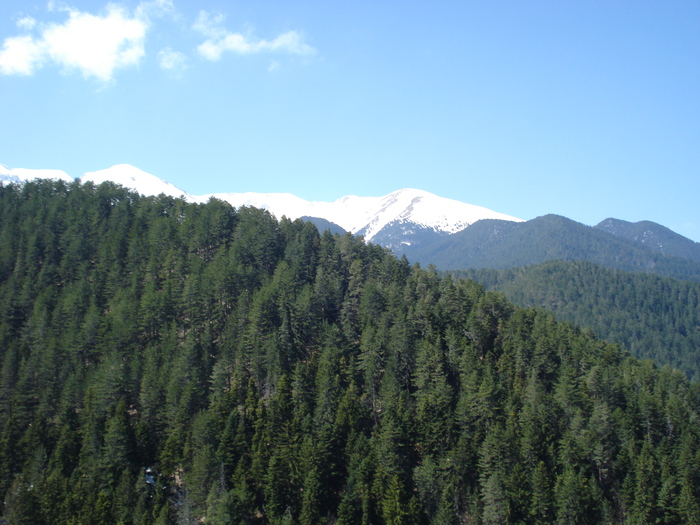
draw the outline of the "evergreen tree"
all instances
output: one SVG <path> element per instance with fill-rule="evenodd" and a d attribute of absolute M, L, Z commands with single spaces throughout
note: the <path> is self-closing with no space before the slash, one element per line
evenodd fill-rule
<path fill-rule="evenodd" d="M 518 308 L 478 284 L 424 270 L 350 235 L 321 234 L 303 221 L 276 221 L 269 213 L 251 208 L 234 209 L 218 200 L 200 206 L 168 197 L 141 197 L 115 185 L 40 182 L 0 187 L 0 491 L 2 519 L 11 523 L 248 523 L 426 524 L 431 523 L 697 523 L 700 512 L 700 387 L 680 373 L 631 358 L 625 351 L 540 310 Z M 692 343 L 693 315 L 662 302 L 669 294 L 697 307 L 694 288 L 660 279 L 661 293 L 619 273 L 620 301 L 656 304 L 657 317 L 641 315 L 643 323 L 671 326 Z M 631 330 L 602 301 L 591 305 L 591 312 L 617 330 Z M 582 289 L 563 278 L 561 294 L 572 299 Z M 663 336 L 652 343 L 660 352 L 671 339 Z M 579 269 L 595 276 L 599 270 L 581 265 Z"/>

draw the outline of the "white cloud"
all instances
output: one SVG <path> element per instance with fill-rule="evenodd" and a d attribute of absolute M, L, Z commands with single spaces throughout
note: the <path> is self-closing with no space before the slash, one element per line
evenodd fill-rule
<path fill-rule="evenodd" d="M 148 25 L 146 20 L 138 18 L 131 18 L 123 8 L 109 4 L 106 16 L 101 17 L 75 10 L 70 11 L 69 20 L 63 25 L 52 24 L 43 31 L 42 38 L 46 44 L 47 52 L 51 59 L 68 70 L 79 69 L 85 77 L 93 76 L 102 81 L 110 81 L 116 69 L 137 65 L 145 53 L 144 44 Z"/>
<path fill-rule="evenodd" d="M 160 67 L 163 69 L 175 72 L 182 72 L 187 66 L 187 58 L 183 53 L 175 51 L 170 48 L 165 48 L 159 52 L 158 56 Z"/>
<path fill-rule="evenodd" d="M 317 51 L 303 41 L 303 37 L 298 31 L 290 31 L 282 34 L 271 40 L 255 40 L 240 33 L 229 32 L 223 26 L 224 16 L 220 15 L 213 16 L 202 10 L 193 28 L 208 38 L 197 49 L 201 56 L 212 61 L 219 60 L 224 51 L 229 51 L 239 54 L 253 54 L 265 52 L 276 52 L 300 55 L 308 55 L 313 54 Z"/>
<path fill-rule="evenodd" d="M 132 16 L 122 5 L 108 4 L 103 15 L 95 15 L 72 8 L 63 3 L 53 2 L 48 3 L 48 11 L 68 13 L 68 19 L 62 23 L 39 24 L 38 35 L 29 34 L 5 39 L 0 50 L 0 72 L 7 75 L 13 74 L 30 75 L 37 69 L 50 62 L 57 64 L 66 71 L 78 70 L 87 78 L 93 77 L 104 82 L 112 80 L 116 70 L 138 65 L 145 52 L 145 36 L 151 24 L 149 17 L 174 12 L 174 7 L 171 0 L 156 0 L 139 4 Z M 18 27 L 28 32 L 36 27 L 36 20 L 26 16 L 17 23 Z"/>
<path fill-rule="evenodd" d="M 36 20 L 30 16 L 26 16 L 17 21 L 17 26 L 22 29 L 29 30 L 33 29 L 33 28 L 36 24 Z"/>
<path fill-rule="evenodd" d="M 118 70 L 138 66 L 146 53 L 146 37 L 156 17 L 168 16 L 175 19 L 180 17 L 172 0 L 143 0 L 132 11 L 118 3 L 108 3 L 101 13 L 95 14 L 79 10 L 59 0 L 49 0 L 47 10 L 65 18 L 62 22 L 41 23 L 30 16 L 23 16 L 15 22 L 21 34 L 4 39 L 0 45 L 0 75 L 31 75 L 43 67 L 54 64 L 66 72 L 77 71 L 87 78 L 93 78 L 106 83 L 111 81 Z M 202 10 L 192 27 L 206 38 L 197 48 L 198 53 L 207 60 L 218 61 L 225 51 L 240 54 L 279 53 L 309 56 L 317 51 L 305 42 L 302 34 L 296 31 L 285 32 L 270 40 L 256 39 L 250 35 L 228 31 L 225 27 L 223 15 L 213 15 Z M 180 74 L 187 66 L 187 56 L 166 46 L 158 54 L 159 67 Z M 277 62 L 271 62 L 270 71 L 278 67 Z"/>
<path fill-rule="evenodd" d="M 211 38 L 215 39 L 225 37 L 227 32 L 223 27 L 223 23 L 226 17 L 222 14 L 213 15 L 205 11 L 200 11 L 197 19 L 193 26 L 194 29 Z"/>
<path fill-rule="evenodd" d="M 0 73 L 7 75 L 31 75 L 37 67 L 41 66 L 45 57 L 45 47 L 42 42 L 37 42 L 29 36 L 20 36 L 5 39 L 2 49 L 0 49 Z"/>

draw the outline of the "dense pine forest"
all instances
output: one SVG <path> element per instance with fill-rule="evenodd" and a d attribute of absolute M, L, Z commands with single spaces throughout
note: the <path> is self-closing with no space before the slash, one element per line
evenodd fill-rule
<path fill-rule="evenodd" d="M 700 523 L 700 387 L 681 372 L 630 357 L 626 352 L 541 310 L 519 308 L 473 281 L 438 276 L 350 235 L 322 234 L 310 223 L 276 219 L 258 208 L 235 209 L 218 200 L 200 206 L 168 197 L 143 197 L 116 186 L 39 181 L 0 188 L 0 489 L 3 519 L 12 524 L 309 524 Z"/>
<path fill-rule="evenodd" d="M 482 269 L 451 272 L 453 276 L 473 279 L 491 290 L 501 291 L 516 305 L 542 307 L 555 313 L 556 317 L 583 327 L 591 327 L 598 337 L 621 344 L 635 357 L 654 360 L 659 366 L 667 365 L 682 370 L 692 381 L 700 381 L 700 282 L 683 280 L 644 273 L 628 272 L 607 268 L 585 261 L 548 261 L 543 264 L 503 270 Z"/>

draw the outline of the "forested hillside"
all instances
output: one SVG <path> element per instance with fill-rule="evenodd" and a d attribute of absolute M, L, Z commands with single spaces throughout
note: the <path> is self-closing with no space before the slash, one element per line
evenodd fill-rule
<path fill-rule="evenodd" d="M 186 524 L 290 524 L 700 523 L 700 386 L 668 368 L 658 369 L 540 310 L 518 308 L 474 282 L 439 277 L 349 235 L 320 234 L 311 223 L 274 220 L 267 212 L 251 208 L 234 209 L 219 200 L 197 205 L 166 197 L 144 198 L 115 186 L 38 182 L 0 188 L 0 490 L 3 518 L 13 524 Z"/>
<path fill-rule="evenodd" d="M 680 235 L 665 227 L 650 221 L 641 221 L 633 223 L 613 218 L 609 218 L 602 221 L 593 228 L 595 228 L 646 246 L 657 252 L 700 262 L 700 244 Z"/>
<path fill-rule="evenodd" d="M 549 261 L 540 265 L 502 270 L 470 270 L 453 272 L 453 275 L 474 279 L 490 289 L 502 291 L 516 305 L 540 307 L 553 311 L 558 319 L 569 321 L 581 327 L 591 327 L 598 337 L 621 344 L 635 357 L 654 360 L 658 365 L 669 365 L 684 371 L 693 381 L 700 381 L 700 282 L 686 281 L 643 273 L 633 273 L 605 268 L 585 261 Z"/>
<path fill-rule="evenodd" d="M 669 231 L 663 232 L 663 227 L 656 225 L 654 239 L 668 241 L 667 253 L 663 252 L 656 243 L 643 243 L 623 229 L 607 228 L 601 225 L 590 227 L 558 215 L 546 215 L 524 222 L 515 222 L 491 219 L 480 220 L 461 231 L 441 238 L 434 242 L 414 247 L 408 246 L 403 251 L 411 261 L 417 261 L 424 265 L 434 264 L 441 270 L 459 270 L 473 268 L 507 269 L 539 264 L 549 260 L 585 260 L 605 267 L 634 272 L 647 272 L 682 279 L 700 280 L 700 262 L 679 255 L 694 255 L 685 243 L 695 244 L 691 241 Z"/>

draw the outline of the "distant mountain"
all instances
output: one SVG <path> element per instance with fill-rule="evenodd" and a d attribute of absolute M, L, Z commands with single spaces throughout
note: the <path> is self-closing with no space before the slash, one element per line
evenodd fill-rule
<path fill-rule="evenodd" d="M 631 271 L 645 271 L 685 279 L 700 279 L 700 262 L 661 253 L 637 241 L 614 235 L 599 228 L 590 227 L 557 215 L 547 215 L 522 223 L 494 220 L 482 220 L 459 232 L 414 250 L 406 250 L 407 257 L 424 265 L 435 264 L 439 269 L 448 270 L 471 268 L 483 268 L 504 269 L 536 264 L 549 260 L 586 260 L 605 267 Z"/>
<path fill-rule="evenodd" d="M 650 221 L 642 221 L 634 223 L 612 218 L 608 218 L 593 227 L 612 234 L 644 245 L 655 251 L 665 254 L 689 259 L 700 262 L 700 244 L 678 234 L 666 227 Z"/>
<path fill-rule="evenodd" d="M 194 197 L 200 203 L 213 197 L 226 201 L 237 207 L 244 205 L 264 208 L 279 218 L 283 216 L 293 219 L 304 217 L 316 217 L 338 225 L 346 231 L 364 237 L 366 241 L 376 243 L 395 250 L 414 244 L 427 234 L 431 241 L 459 231 L 479 220 L 488 218 L 512 221 L 522 221 L 516 218 L 481 207 L 437 196 L 425 191 L 414 189 L 401 189 L 382 197 L 345 196 L 333 202 L 310 202 L 290 194 L 274 193 L 269 194 L 253 193 L 220 193 Z"/>
<path fill-rule="evenodd" d="M 412 250 L 416 250 L 422 247 L 428 246 L 442 238 L 449 236 L 450 234 L 433 227 L 421 225 L 411 221 L 401 220 L 396 220 L 387 224 L 372 237 L 372 242 L 391 249 L 398 257 Z M 358 233 L 363 234 L 363 230 Z"/>
<path fill-rule="evenodd" d="M 398 256 L 405 255 L 412 261 L 423 265 L 434 264 L 441 270 L 472 268 L 509 268 L 540 263 L 552 259 L 589 261 L 607 267 L 630 271 L 644 271 L 681 278 L 700 279 L 700 244 L 683 237 L 660 225 L 646 221 L 637 224 L 610 218 L 591 228 L 561 216 L 548 215 L 525 222 L 520 219 L 481 207 L 445 198 L 417 189 L 400 189 L 382 197 L 344 196 L 332 202 L 308 201 L 289 193 L 216 193 L 198 196 L 191 195 L 164 180 L 128 164 L 121 164 L 107 169 L 84 174 L 79 180 L 99 184 L 108 180 L 149 196 L 164 194 L 191 202 L 204 203 L 213 197 L 225 201 L 235 207 L 250 206 L 266 209 L 279 219 L 284 216 L 290 219 L 302 218 L 313 222 L 320 229 L 363 236 L 366 241 L 389 248 Z M 60 170 L 28 170 L 0 167 L 0 182 L 21 182 L 35 177 L 74 180 Z"/>
<path fill-rule="evenodd" d="M 128 164 L 120 164 L 107 169 L 85 173 L 80 179 L 82 183 L 91 182 L 95 184 L 99 184 L 106 181 L 112 182 L 134 190 L 141 194 L 149 196 L 163 194 L 185 199 L 191 201 L 192 199 L 187 193 L 164 180 Z"/>
<path fill-rule="evenodd" d="M 108 180 L 148 196 L 164 194 L 194 202 L 205 203 L 212 197 L 228 202 L 235 207 L 252 206 L 268 210 L 279 219 L 285 216 L 291 220 L 303 217 L 322 219 L 338 226 L 343 230 L 364 237 L 366 241 L 378 243 L 397 251 L 405 246 L 422 245 L 444 236 L 457 232 L 482 219 L 497 219 L 511 221 L 522 221 L 517 218 L 482 207 L 445 198 L 417 189 L 400 189 L 382 197 L 344 196 L 333 202 L 308 201 L 287 193 L 217 193 L 198 196 L 191 195 L 164 180 L 128 164 L 121 164 L 110 168 L 84 174 L 79 180 L 99 184 Z M 16 176 L 22 171 L 38 171 L 34 176 L 59 176 L 69 181 L 74 180 L 63 172 L 48 170 L 5 170 L 8 180 L 19 182 L 26 180 Z"/>
<path fill-rule="evenodd" d="M 10 168 L 0 164 L 0 186 L 9 183 L 20 183 L 35 179 L 53 179 L 62 180 L 66 182 L 73 182 L 73 178 L 63 171 L 50 169 L 40 169 Z"/>
<path fill-rule="evenodd" d="M 265 209 L 278 218 L 286 217 L 291 219 L 304 218 L 317 224 L 323 229 L 330 227 L 331 231 L 341 231 L 363 236 L 365 240 L 393 249 L 399 256 L 407 246 L 422 246 L 459 231 L 480 220 L 491 219 L 520 222 L 517 218 L 478 206 L 440 197 L 425 191 L 414 189 L 401 189 L 382 197 L 345 196 L 333 202 L 307 201 L 289 193 L 217 193 L 193 196 L 158 178 L 130 165 L 121 165 L 84 175 L 80 180 L 98 183 L 107 180 L 123 185 L 146 195 L 156 195 L 162 193 L 202 204 L 212 198 L 223 200 L 235 207 L 250 206 Z"/>
<path fill-rule="evenodd" d="M 343 228 L 336 224 L 321 218 L 313 217 L 303 216 L 299 218 L 305 222 L 310 222 L 316 226 L 319 232 L 323 232 L 327 230 L 332 234 L 336 234 L 342 235 L 348 233 Z"/>
<path fill-rule="evenodd" d="M 128 164 L 121 164 L 110 168 L 84 174 L 79 180 L 99 184 L 108 180 L 148 196 L 164 194 L 192 202 L 204 203 L 213 197 L 225 201 L 236 207 L 249 206 L 266 209 L 279 219 L 285 216 L 290 219 L 307 218 L 324 229 L 330 227 L 331 231 L 342 231 L 363 236 L 367 242 L 372 242 L 390 248 L 399 256 L 408 247 L 414 248 L 429 244 L 441 238 L 460 231 L 479 220 L 487 219 L 520 222 L 520 219 L 482 207 L 445 198 L 417 189 L 400 189 L 382 197 L 344 196 L 333 202 L 308 201 L 287 193 L 217 193 L 198 196 L 191 195 L 164 180 Z M 65 172 L 57 172 L 68 180 L 73 181 Z M 21 170 L 7 171 L 9 177 Z M 15 177 L 14 182 L 22 182 Z"/>

